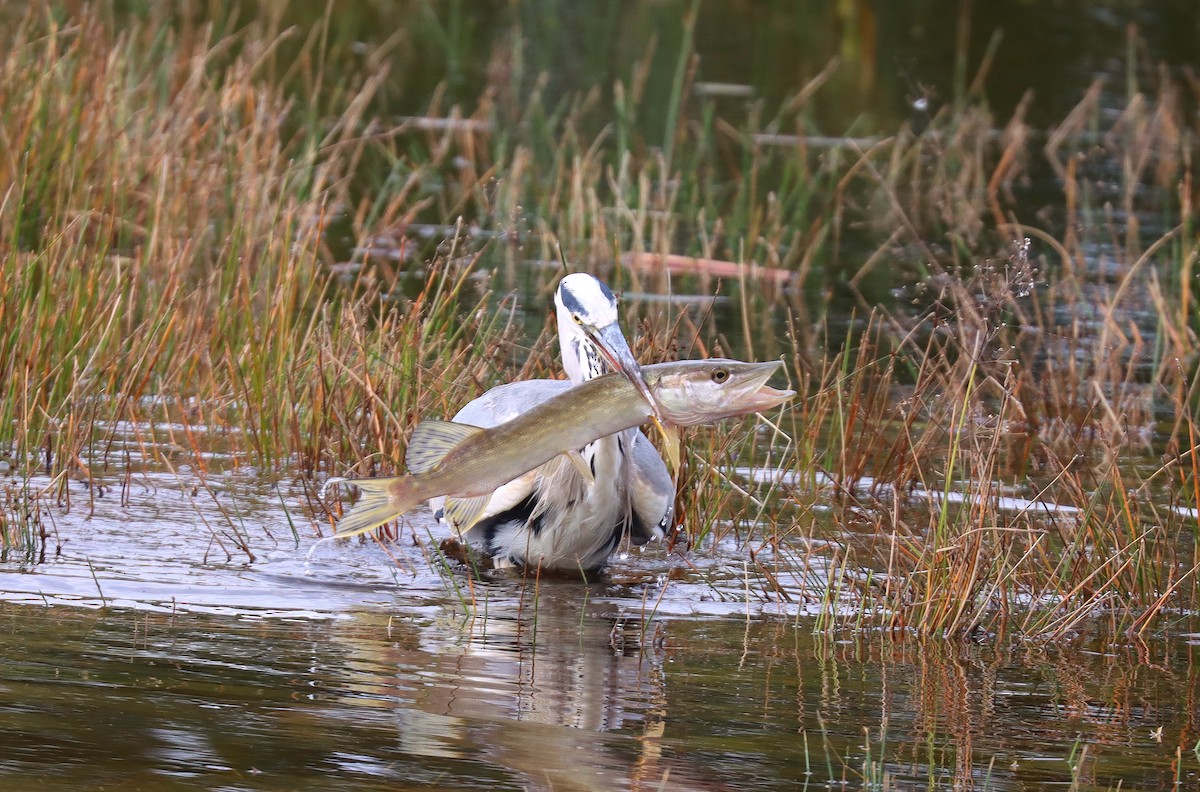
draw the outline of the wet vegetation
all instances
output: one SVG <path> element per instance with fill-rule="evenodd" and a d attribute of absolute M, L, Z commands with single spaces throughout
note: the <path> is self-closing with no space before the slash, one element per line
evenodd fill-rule
<path fill-rule="evenodd" d="M 205 529 L 226 557 L 253 561 L 261 550 L 244 517 L 210 480 L 235 469 L 269 481 L 294 480 L 284 533 L 306 542 L 329 534 L 340 507 L 315 495 L 329 475 L 385 475 L 401 469 L 405 434 L 423 417 L 446 415 L 494 384 L 558 371 L 548 297 L 566 260 L 624 289 L 628 331 L 643 362 L 718 354 L 786 361 L 800 397 L 789 411 L 689 436 L 677 508 L 678 535 L 650 566 L 825 634 L 965 637 L 1042 648 L 1063 637 L 1100 634 L 1138 646 L 1148 636 L 1196 632 L 1200 489 L 1195 200 L 1197 75 L 1148 61 L 1135 27 L 1128 30 L 1122 85 L 1099 81 L 1049 122 L 1032 123 L 1030 94 L 1001 111 L 987 100 L 996 40 L 972 51 L 963 30 L 952 96 L 919 97 L 907 118 L 877 112 L 830 131 L 817 111 L 870 69 L 838 60 L 767 96 L 745 85 L 706 82 L 695 39 L 699 4 L 591 91 L 564 91 L 517 34 L 463 66 L 479 39 L 461 5 L 410 4 L 409 27 L 363 44 L 335 14 L 304 22 L 293 8 L 227 10 L 216 17 L 156 4 L 146 17 L 118 3 L 65 7 L 0 3 L 0 508 L 3 559 L 35 564 L 63 547 L 62 516 L 87 513 L 106 495 L 127 504 L 148 470 L 187 471 Z M 466 615 L 487 611 L 480 583 L 430 545 L 426 557 Z M 409 72 L 433 58 L 450 77 L 416 99 Z M 843 775 L 886 786 L 869 744 L 863 766 Z"/>

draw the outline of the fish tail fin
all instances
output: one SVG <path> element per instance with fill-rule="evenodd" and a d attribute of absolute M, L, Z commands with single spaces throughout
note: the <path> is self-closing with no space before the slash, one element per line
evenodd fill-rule
<path fill-rule="evenodd" d="M 358 479 L 332 479 L 326 483 L 351 484 L 360 490 L 360 498 L 337 524 L 334 534 L 335 538 L 344 538 L 371 531 L 400 516 L 418 503 L 411 476 Z"/>

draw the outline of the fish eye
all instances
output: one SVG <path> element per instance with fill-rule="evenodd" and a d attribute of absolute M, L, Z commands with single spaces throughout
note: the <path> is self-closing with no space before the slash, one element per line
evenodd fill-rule
<path fill-rule="evenodd" d="M 718 384 L 721 384 L 728 380 L 729 376 L 729 370 L 724 368 L 717 368 L 712 372 L 711 377 L 712 381 Z"/>

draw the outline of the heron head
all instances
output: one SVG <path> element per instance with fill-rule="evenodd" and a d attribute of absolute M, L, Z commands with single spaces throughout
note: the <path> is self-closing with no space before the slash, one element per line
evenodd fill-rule
<path fill-rule="evenodd" d="M 666 441 L 670 439 L 662 418 L 662 408 L 646 384 L 640 367 L 620 329 L 615 295 L 603 282 L 586 273 L 572 273 L 561 279 L 555 298 L 560 344 L 564 367 L 570 380 L 577 384 L 601 375 L 607 370 L 621 373 L 631 381 L 651 407 L 652 417 Z"/>
<path fill-rule="evenodd" d="M 573 273 L 563 278 L 556 292 L 555 301 L 563 364 L 570 380 L 577 383 L 593 378 L 611 370 L 623 373 L 632 380 L 641 381 L 641 370 L 619 327 L 616 297 L 606 284 L 586 273 Z"/>

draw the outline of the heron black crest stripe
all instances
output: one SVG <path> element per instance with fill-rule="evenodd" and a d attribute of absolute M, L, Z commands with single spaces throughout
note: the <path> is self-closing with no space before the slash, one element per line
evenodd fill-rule
<path fill-rule="evenodd" d="M 577 295 L 568 288 L 561 288 L 558 293 L 564 307 L 569 311 L 574 313 L 587 315 L 588 311 Z M 615 296 L 609 287 L 601 281 L 595 280 L 594 283 L 598 286 L 601 293 L 606 300 L 610 303 L 615 302 Z"/>

